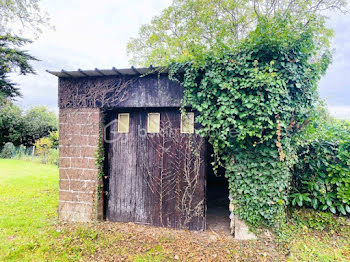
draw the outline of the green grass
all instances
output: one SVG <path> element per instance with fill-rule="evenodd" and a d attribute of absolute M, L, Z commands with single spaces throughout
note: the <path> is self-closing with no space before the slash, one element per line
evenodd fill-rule
<path fill-rule="evenodd" d="M 210 232 L 203 235 L 184 231 L 177 231 L 123 223 L 107 223 L 63 224 L 57 222 L 58 186 L 58 170 L 56 166 L 47 165 L 19 160 L 10 160 L 0 159 L 0 261 L 121 261 L 187 261 L 229 261 L 233 260 L 242 261 L 283 261 L 287 253 L 287 261 L 350 261 L 350 219 L 334 216 L 330 214 L 308 210 L 293 210 L 290 215 L 291 219 L 277 238 L 279 250 L 274 243 L 263 240 L 261 241 L 243 242 L 219 239 L 214 242 L 209 241 Z M 217 256 L 214 260 L 213 255 Z"/>
<path fill-rule="evenodd" d="M 139 243 L 132 241 L 131 234 L 118 232 L 112 233 L 104 228 L 104 223 L 97 224 L 95 223 L 85 224 L 64 225 L 57 223 L 58 190 L 58 167 L 53 165 L 45 165 L 29 161 L 0 159 L 0 261 L 95 261 L 99 261 L 99 255 L 117 260 L 121 258 L 138 261 L 153 261 L 153 257 L 158 261 L 166 261 L 165 256 L 158 254 L 158 245 L 154 250 L 151 246 L 143 248 L 144 252 L 134 253 L 129 245 L 137 245 L 142 247 L 143 243 Z"/>
<path fill-rule="evenodd" d="M 55 222 L 57 205 L 58 189 L 58 170 L 56 166 L 44 165 L 25 161 L 0 159 L 0 259 L 7 260 L 30 260 L 32 252 L 37 250 L 45 252 L 46 246 L 41 244 L 49 237 L 47 229 Z"/>
<path fill-rule="evenodd" d="M 289 254 L 287 261 L 326 261 L 345 261 L 343 262 L 350 261 L 350 219 L 336 216 L 330 213 L 316 211 L 309 209 L 291 209 L 289 216 L 289 221 L 280 233 L 277 239 L 285 253 Z"/>

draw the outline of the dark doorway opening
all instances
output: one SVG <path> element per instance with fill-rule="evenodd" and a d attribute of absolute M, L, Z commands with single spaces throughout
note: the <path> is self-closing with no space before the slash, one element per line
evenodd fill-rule
<path fill-rule="evenodd" d="M 224 233 L 230 235 L 230 224 L 229 199 L 229 193 L 228 182 L 224 175 L 226 170 L 223 167 L 219 168 L 215 175 L 213 168 L 211 164 L 214 161 L 212 155 L 213 151 L 212 146 L 208 144 L 207 149 L 207 164 L 207 187 L 206 191 L 207 209 L 206 219 L 207 225 L 207 230 L 212 230 L 216 232 Z"/>

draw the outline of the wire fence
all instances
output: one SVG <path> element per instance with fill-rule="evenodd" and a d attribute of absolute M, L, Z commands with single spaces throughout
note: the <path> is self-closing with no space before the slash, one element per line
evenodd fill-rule
<path fill-rule="evenodd" d="M 2 153 L 4 152 L 4 146 L 0 147 L 0 158 L 16 159 L 43 163 L 44 164 L 53 164 L 58 165 L 58 149 L 52 148 L 48 149 L 43 152 L 38 153 L 35 147 L 36 146 L 30 146 L 26 147 L 26 146 L 21 145 L 10 149 L 11 150 L 6 150 L 6 154 Z"/>

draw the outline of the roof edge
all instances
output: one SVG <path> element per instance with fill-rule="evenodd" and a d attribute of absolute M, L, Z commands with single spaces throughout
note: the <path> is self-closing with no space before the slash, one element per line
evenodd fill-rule
<path fill-rule="evenodd" d="M 159 73 L 168 73 L 168 68 L 164 67 L 155 67 L 151 66 L 147 68 L 135 68 L 133 65 L 131 68 L 117 69 L 118 68 L 114 67 L 111 69 L 100 69 L 96 68 L 93 70 L 85 70 L 79 69 L 76 71 L 67 71 L 63 69 L 60 71 L 53 71 L 47 70 L 45 71 L 49 73 L 60 78 L 77 78 L 90 77 L 113 76 L 128 76 L 143 75 Z"/>

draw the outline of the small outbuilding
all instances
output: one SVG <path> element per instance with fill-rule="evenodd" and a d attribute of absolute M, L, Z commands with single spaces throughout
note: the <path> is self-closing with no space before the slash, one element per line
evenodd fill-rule
<path fill-rule="evenodd" d="M 216 220 L 212 216 L 218 215 L 226 219 L 228 228 L 230 223 L 229 198 L 228 187 L 226 179 L 214 175 L 211 166 L 211 148 L 206 139 L 197 134 L 196 130 L 200 128 L 195 121 L 197 114 L 188 107 L 184 112 L 180 112 L 183 87 L 169 79 L 167 72 L 160 72 L 152 68 L 132 68 L 128 69 L 87 70 L 48 72 L 58 77 L 59 133 L 59 219 L 70 221 L 90 221 L 97 218 L 112 221 L 130 222 L 181 229 L 206 230 L 207 218 Z"/>

